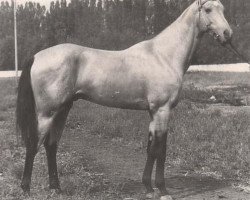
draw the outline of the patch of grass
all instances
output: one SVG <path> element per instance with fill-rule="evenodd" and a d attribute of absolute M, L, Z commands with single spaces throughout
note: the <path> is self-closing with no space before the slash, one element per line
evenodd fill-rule
<path fill-rule="evenodd" d="M 188 72 L 184 77 L 184 87 L 194 85 L 196 88 L 201 89 L 208 87 L 215 86 L 225 86 L 230 85 L 239 86 L 250 85 L 249 74 L 250 73 L 244 73 L 220 72 Z"/>
<path fill-rule="evenodd" d="M 21 163 L 16 163 L 16 164 L 12 166 L 11 171 L 12 176 L 14 176 L 17 180 L 21 180 L 23 171 L 24 167 L 23 169 L 23 164 Z"/>
<path fill-rule="evenodd" d="M 12 94 L 13 95 L 7 95 L 3 97 L 0 97 L 1 98 L 1 102 L 0 109 L 2 111 L 8 111 L 6 110 L 11 109 L 15 107 L 16 103 L 16 95 Z"/>
<path fill-rule="evenodd" d="M 71 196 L 75 195 L 77 188 L 77 186 L 74 179 L 72 180 L 66 180 L 62 183 L 64 187 L 64 192 L 67 196 Z"/>
<path fill-rule="evenodd" d="M 177 163 L 179 167 L 187 169 L 194 169 L 198 171 L 204 168 L 219 172 L 225 177 L 230 178 L 241 178 L 250 173 L 249 167 L 250 163 L 249 158 L 250 152 L 248 143 L 249 135 L 248 131 L 250 128 L 249 116 L 250 112 L 246 110 L 246 112 L 241 111 L 224 114 L 219 108 L 210 111 L 207 106 L 203 104 L 190 102 L 185 100 L 181 102 L 173 112 L 171 118 L 169 127 L 168 154 L 169 165 L 173 165 L 173 163 Z M 132 141 L 138 144 L 145 144 L 145 140 L 148 130 L 149 118 L 146 112 L 141 112 L 127 111 L 116 109 L 110 109 L 79 101 L 73 109 L 69 118 L 69 124 L 76 122 L 82 122 L 82 130 L 88 134 L 97 134 L 104 138 L 120 138 L 122 142 L 128 143 Z M 81 113 L 86 112 L 82 120 L 83 115 L 78 115 L 79 111 Z M 94 119 L 93 113 L 98 113 Z M 88 122 L 89 118 L 91 122 Z"/>
<path fill-rule="evenodd" d="M 170 123 L 169 134 L 169 145 L 168 156 L 171 161 L 177 160 L 181 161 L 177 165 L 191 169 L 201 169 L 205 167 L 209 168 L 212 171 L 217 171 L 222 173 L 225 177 L 236 178 L 241 178 L 250 173 L 249 167 L 250 163 L 249 158 L 250 153 L 249 144 L 249 136 L 248 131 L 250 127 L 249 116 L 249 112 L 245 112 L 231 113 L 227 115 L 223 115 L 217 110 L 209 112 L 203 111 L 196 109 L 189 110 L 185 104 L 180 104 L 172 116 Z"/>
<path fill-rule="evenodd" d="M 0 91 L 0 103 L 1 101 L 0 107 L 0 111 L 6 111 L 10 108 L 14 108 L 15 106 L 17 90 L 17 85 L 15 79 L 9 78 L 2 78 L 0 81 L 1 90 Z"/>
<path fill-rule="evenodd" d="M 144 126 L 149 124 L 149 117 L 147 112 L 143 111 L 122 110 L 122 109 L 109 108 L 93 104 L 88 102 L 79 101 L 75 103 L 74 102 L 74 106 L 70 113 L 67 124 L 66 126 L 72 129 L 78 128 L 82 130 L 84 135 L 84 132 L 93 134 L 101 136 L 105 138 L 118 138 L 131 139 L 131 140 L 136 138 L 141 137 L 141 132 L 147 132 L 148 128 Z"/>
<path fill-rule="evenodd" d="M 234 106 L 242 106 L 248 104 L 244 100 L 242 96 L 250 93 L 250 87 L 238 87 L 223 89 L 224 90 L 218 89 L 212 89 L 206 90 L 202 89 L 198 89 L 194 87 L 190 87 L 184 89 L 181 94 L 181 99 L 184 99 L 199 103 L 214 104 L 219 103 L 228 104 Z"/>

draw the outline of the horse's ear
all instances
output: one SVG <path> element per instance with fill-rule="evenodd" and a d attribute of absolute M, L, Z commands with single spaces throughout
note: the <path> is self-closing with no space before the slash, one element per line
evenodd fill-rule
<path fill-rule="evenodd" d="M 200 0 L 202 5 L 206 3 L 208 0 Z"/>

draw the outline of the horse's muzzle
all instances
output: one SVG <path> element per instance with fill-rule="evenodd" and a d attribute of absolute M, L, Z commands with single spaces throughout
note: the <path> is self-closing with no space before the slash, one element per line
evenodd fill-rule
<path fill-rule="evenodd" d="M 233 32 L 227 29 L 223 32 L 223 34 L 226 41 L 229 40 L 231 40 L 232 36 L 232 33 L 230 32 Z"/>
<path fill-rule="evenodd" d="M 224 37 L 220 38 L 221 43 L 224 44 L 230 43 L 232 39 L 233 31 L 230 29 L 225 29 L 223 32 L 223 36 Z"/>

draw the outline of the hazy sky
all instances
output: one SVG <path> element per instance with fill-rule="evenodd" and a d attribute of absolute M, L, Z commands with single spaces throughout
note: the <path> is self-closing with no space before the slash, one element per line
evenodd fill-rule
<path fill-rule="evenodd" d="M 16 0 L 17 4 L 23 4 L 28 1 L 37 2 L 38 2 L 42 5 L 45 5 L 47 7 L 51 4 L 49 3 L 53 0 Z M 6 0 L 1 0 L 0 1 L 0 2 L 5 1 L 6 1 Z M 7 1 L 12 2 L 11 1 L 11 0 L 7 0 Z M 66 1 L 68 2 L 70 0 Z"/>

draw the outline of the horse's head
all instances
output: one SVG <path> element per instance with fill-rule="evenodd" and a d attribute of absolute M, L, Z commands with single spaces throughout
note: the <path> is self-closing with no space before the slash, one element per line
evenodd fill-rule
<path fill-rule="evenodd" d="M 232 30 L 229 25 L 224 15 L 224 7 L 220 1 L 218 0 L 197 0 L 199 12 L 199 20 L 198 25 L 201 32 L 208 32 L 212 33 L 215 38 L 223 44 L 224 44 L 230 41 L 232 37 Z"/>

